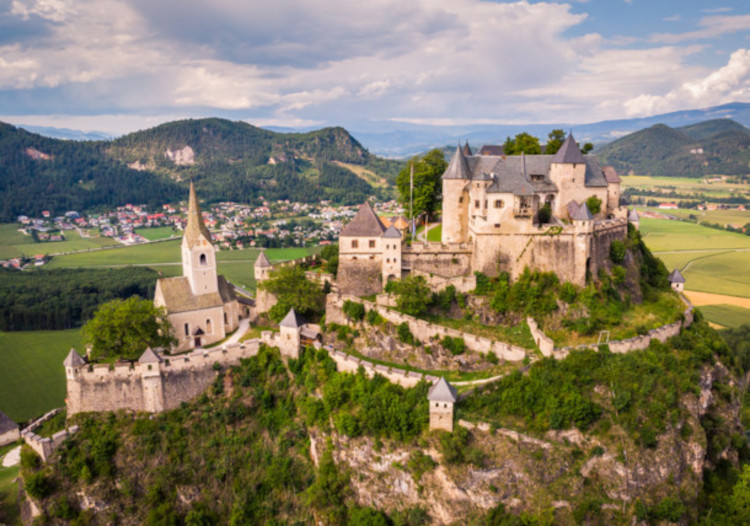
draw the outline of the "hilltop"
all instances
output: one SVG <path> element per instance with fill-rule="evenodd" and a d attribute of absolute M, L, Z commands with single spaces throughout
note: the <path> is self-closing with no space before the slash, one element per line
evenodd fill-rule
<path fill-rule="evenodd" d="M 669 176 L 702 176 L 714 174 L 728 175 L 747 174 L 750 160 L 750 129 L 730 119 L 716 119 L 682 127 L 672 128 L 663 124 L 658 124 L 623 137 L 598 149 L 596 154 L 604 164 L 610 164 L 622 173 L 631 172 L 635 174 Z"/>
<path fill-rule="evenodd" d="M 262 197 L 307 202 L 329 199 L 338 203 L 351 204 L 360 202 L 372 195 L 388 196 L 400 166 L 399 162 L 381 159 L 371 154 L 343 128 L 328 128 L 306 133 L 278 133 L 258 128 L 245 123 L 212 118 L 171 122 L 110 141 L 68 141 L 44 137 L 6 124 L 0 123 L 0 217 L 2 221 L 14 220 L 17 215 L 39 215 L 42 210 L 51 210 L 54 215 L 70 210 L 82 211 L 123 205 L 128 202 L 143 203 L 153 206 L 176 200 L 184 194 L 188 179 L 193 179 L 202 196 L 210 201 L 226 200 L 248 202 Z"/>

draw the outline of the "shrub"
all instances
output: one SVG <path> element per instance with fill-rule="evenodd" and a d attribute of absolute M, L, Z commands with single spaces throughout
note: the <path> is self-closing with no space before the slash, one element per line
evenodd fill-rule
<path fill-rule="evenodd" d="M 451 354 L 455 356 L 460 355 L 466 352 L 466 345 L 464 339 L 460 337 L 454 337 L 447 336 L 442 339 L 441 343 L 443 347 L 451 352 Z"/>
<path fill-rule="evenodd" d="M 610 258 L 614 263 L 618 264 L 622 263 L 625 257 L 627 250 L 626 244 L 624 242 L 617 240 L 613 240 L 610 245 Z"/>
<path fill-rule="evenodd" d="M 540 225 L 548 224 L 552 216 L 552 211 L 551 207 L 549 203 L 545 203 L 539 210 L 537 214 L 537 223 Z"/>
<path fill-rule="evenodd" d="M 363 304 L 349 300 L 345 300 L 343 307 L 343 311 L 346 316 L 351 320 L 355 322 L 361 321 L 365 316 L 365 308 Z"/>
<path fill-rule="evenodd" d="M 592 215 L 595 215 L 601 212 L 602 200 L 595 196 L 590 196 L 586 201 L 587 206 Z"/>
<path fill-rule="evenodd" d="M 400 341 L 409 345 L 415 345 L 415 340 L 413 335 L 410 330 L 409 326 L 407 322 L 403 322 L 398 326 L 397 331 L 398 337 Z"/>
<path fill-rule="evenodd" d="M 658 521 L 665 520 L 675 523 L 679 521 L 686 512 L 686 508 L 680 499 L 676 497 L 665 497 L 659 501 L 656 506 L 653 507 L 650 514 L 652 518 Z"/>
<path fill-rule="evenodd" d="M 431 456 L 425 454 L 420 450 L 416 450 L 411 454 L 406 466 L 412 473 L 413 478 L 416 483 L 419 483 L 423 474 L 428 471 L 434 468 L 437 464 L 432 458 Z"/>
<path fill-rule="evenodd" d="M 431 296 L 431 292 L 426 280 L 423 276 L 410 276 L 398 282 L 395 292 L 397 296 L 396 301 L 397 306 L 400 311 L 408 315 L 417 316 L 423 313 L 427 308 Z"/>
<path fill-rule="evenodd" d="M 376 310 L 372 309 L 366 312 L 365 319 L 369 324 L 373 325 L 377 325 L 381 324 L 384 320 L 382 316 L 376 311 Z"/>
<path fill-rule="evenodd" d="M 21 467 L 24 469 L 36 469 L 40 467 L 41 463 L 41 459 L 38 454 L 29 447 L 25 445 L 21 449 L 20 459 Z"/>
<path fill-rule="evenodd" d="M 354 510 L 350 510 L 348 524 L 350 526 L 391 526 L 387 516 L 380 511 L 369 507 L 363 507 L 361 508 L 355 508 Z"/>
<path fill-rule="evenodd" d="M 37 472 L 26 476 L 24 479 L 25 491 L 32 497 L 38 499 L 42 499 L 48 496 L 52 493 L 53 487 L 52 481 L 42 472 Z"/>

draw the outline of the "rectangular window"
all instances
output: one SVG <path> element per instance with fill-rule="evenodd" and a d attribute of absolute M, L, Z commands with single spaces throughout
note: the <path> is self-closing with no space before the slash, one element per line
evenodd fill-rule
<path fill-rule="evenodd" d="M 531 180 L 534 181 L 543 181 L 544 179 L 544 175 L 542 174 L 532 174 L 531 176 Z"/>
<path fill-rule="evenodd" d="M 488 201 L 486 199 L 484 202 L 484 208 L 486 209 L 488 205 Z"/>
<path fill-rule="evenodd" d="M 358 240 L 352 240 L 351 245 L 352 248 L 358 248 Z"/>
<path fill-rule="evenodd" d="M 503 208 L 504 204 L 503 200 L 495 200 L 494 204 L 494 208 L 498 209 Z"/>
<path fill-rule="evenodd" d="M 480 206 L 480 202 L 479 200 L 475 200 L 475 208 L 479 208 Z"/>
<path fill-rule="evenodd" d="M 370 240 L 369 243 L 369 248 L 375 248 L 375 242 L 374 240 Z"/>
<path fill-rule="evenodd" d="M 463 197 L 459 197 L 459 203 L 460 205 L 463 201 Z"/>

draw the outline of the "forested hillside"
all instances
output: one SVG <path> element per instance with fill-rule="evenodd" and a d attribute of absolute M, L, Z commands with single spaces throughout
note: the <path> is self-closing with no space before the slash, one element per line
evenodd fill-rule
<path fill-rule="evenodd" d="M 750 130 L 738 123 L 728 119 L 717 119 L 679 128 L 670 128 L 662 123 L 626 136 L 598 149 L 596 154 L 604 164 L 611 164 L 621 173 L 626 174 L 631 172 L 640 175 L 678 176 L 732 175 L 747 174 L 750 170 Z"/>
<path fill-rule="evenodd" d="M 330 199 L 337 203 L 355 204 L 372 195 L 387 197 L 402 163 L 374 157 L 342 128 L 329 128 L 307 133 L 282 134 L 260 129 L 245 123 L 218 119 L 203 119 L 172 122 L 111 141 L 76 142 L 45 138 L 0 122 L 0 221 L 12 221 L 18 214 L 37 215 L 44 209 L 57 214 L 73 209 L 83 211 L 132 203 L 143 203 L 153 206 L 182 199 L 186 193 L 187 181 L 193 179 L 202 197 L 208 201 L 227 200 L 251 202 L 260 197 L 308 202 Z M 346 166 L 357 166 L 358 176 Z"/>

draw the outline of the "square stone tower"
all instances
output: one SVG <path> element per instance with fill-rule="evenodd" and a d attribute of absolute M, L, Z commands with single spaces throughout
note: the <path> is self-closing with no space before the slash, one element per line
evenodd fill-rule
<path fill-rule="evenodd" d="M 292 307 L 280 324 L 280 330 L 281 342 L 279 346 L 282 356 L 298 359 L 301 345 L 301 330 L 305 322 L 296 312 Z"/>
<path fill-rule="evenodd" d="M 454 387 L 449 384 L 444 378 L 440 378 L 428 391 L 428 396 L 430 415 L 430 429 L 440 429 L 452 432 L 454 427 L 453 422 L 454 405 L 457 400 L 457 393 Z"/>

